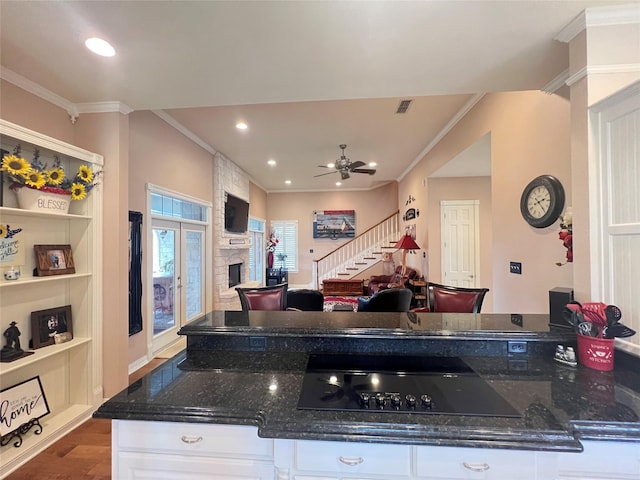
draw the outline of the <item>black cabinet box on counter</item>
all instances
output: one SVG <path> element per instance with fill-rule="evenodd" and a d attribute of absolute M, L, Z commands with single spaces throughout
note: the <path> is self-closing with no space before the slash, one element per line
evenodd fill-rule
<path fill-rule="evenodd" d="M 574 301 L 574 292 L 572 288 L 558 287 L 549 290 L 549 325 L 554 326 L 573 329 L 573 326 L 568 321 L 564 319 L 563 314 L 564 307 L 570 302 Z"/>

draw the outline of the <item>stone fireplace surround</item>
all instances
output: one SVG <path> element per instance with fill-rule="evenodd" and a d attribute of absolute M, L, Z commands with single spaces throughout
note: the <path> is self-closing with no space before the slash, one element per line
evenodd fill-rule
<path fill-rule="evenodd" d="M 246 280 L 249 276 L 249 255 L 250 239 L 248 235 L 227 233 L 224 229 L 224 218 L 225 192 L 236 196 L 249 202 L 250 185 L 248 175 L 234 163 L 218 152 L 214 156 L 214 169 L 213 190 L 214 194 L 212 219 L 213 229 L 213 310 L 241 310 L 239 298 L 235 288 L 240 287 L 244 288 L 261 286 L 260 282 L 250 282 Z M 240 274 L 241 284 L 229 289 L 229 264 L 243 263 Z"/>

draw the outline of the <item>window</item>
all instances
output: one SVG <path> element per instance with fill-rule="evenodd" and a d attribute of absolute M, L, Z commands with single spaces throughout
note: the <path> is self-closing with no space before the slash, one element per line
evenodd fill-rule
<path fill-rule="evenodd" d="M 250 239 L 249 260 L 249 271 L 250 281 L 257 281 L 262 282 L 264 269 L 263 262 L 265 247 L 263 244 L 265 227 L 265 221 L 250 217 L 249 220 L 249 235 Z"/>
<path fill-rule="evenodd" d="M 275 250 L 275 255 L 274 268 L 285 268 L 290 272 L 298 272 L 297 259 L 298 255 L 297 248 L 297 243 L 298 221 L 281 221 L 271 221 L 271 231 L 275 232 L 279 240 L 279 242 Z M 280 255 L 286 255 L 283 262 Z"/>

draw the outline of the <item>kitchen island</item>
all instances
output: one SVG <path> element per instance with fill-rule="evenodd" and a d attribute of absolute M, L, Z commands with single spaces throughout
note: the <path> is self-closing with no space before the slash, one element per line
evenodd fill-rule
<path fill-rule="evenodd" d="M 549 328 L 547 315 L 311 312 L 213 312 L 179 331 L 187 337 L 187 349 L 102 405 L 93 416 L 113 419 L 114 473 L 119 478 L 137 478 L 145 473 L 173 471 L 171 478 L 243 478 L 314 479 L 318 478 L 425 479 L 468 478 L 572 478 L 640 479 L 640 376 L 637 359 L 617 350 L 614 371 L 608 372 L 562 366 L 551 359 L 556 345 L 575 345 L 575 334 L 568 330 Z M 297 407 L 311 354 L 393 358 L 458 358 L 514 409 L 515 415 L 476 415 L 382 410 L 376 407 L 350 411 L 302 409 Z"/>

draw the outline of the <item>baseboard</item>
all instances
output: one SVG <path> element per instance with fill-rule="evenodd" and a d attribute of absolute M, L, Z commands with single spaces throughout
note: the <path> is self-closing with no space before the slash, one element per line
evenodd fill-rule
<path fill-rule="evenodd" d="M 129 364 L 128 370 L 128 374 L 130 375 L 139 369 L 143 367 L 149 363 L 149 361 L 146 356 L 140 358 L 132 363 Z"/>

